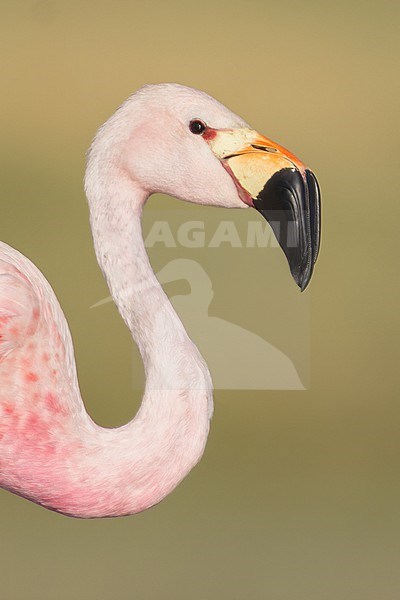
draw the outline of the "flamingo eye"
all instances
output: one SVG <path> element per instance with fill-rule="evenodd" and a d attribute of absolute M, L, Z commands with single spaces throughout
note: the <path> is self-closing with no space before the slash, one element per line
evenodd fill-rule
<path fill-rule="evenodd" d="M 194 119 L 190 121 L 189 128 L 192 133 L 196 135 L 201 135 L 205 132 L 206 128 L 205 124 L 202 120 L 198 119 Z"/>

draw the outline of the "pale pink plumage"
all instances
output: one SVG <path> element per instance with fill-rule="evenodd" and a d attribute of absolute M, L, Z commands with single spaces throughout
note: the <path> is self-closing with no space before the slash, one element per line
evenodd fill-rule
<path fill-rule="evenodd" d="M 70 515 L 81 517 L 113 516 L 138 512 L 158 502 L 170 492 L 200 459 L 206 442 L 212 410 L 211 382 L 206 365 L 185 331 L 152 271 L 143 244 L 140 222 L 141 210 L 148 196 L 155 191 L 169 193 L 192 202 L 230 207 L 245 207 L 231 178 L 204 142 L 187 131 L 187 123 L 192 118 L 200 116 L 218 128 L 238 128 L 247 124 L 205 93 L 173 84 L 144 87 L 131 97 L 98 132 L 90 151 L 85 185 L 88 198 L 96 253 L 114 299 L 142 354 L 147 380 L 142 405 L 135 418 L 123 427 L 108 430 L 97 426 L 86 413 L 79 392 L 71 338 L 64 316 L 52 289 L 37 268 L 17 251 L 0 243 L 0 485 L 48 508 Z"/>

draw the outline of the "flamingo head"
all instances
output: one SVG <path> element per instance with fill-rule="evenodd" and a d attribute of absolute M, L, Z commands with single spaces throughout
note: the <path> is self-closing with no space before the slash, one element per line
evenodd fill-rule
<path fill-rule="evenodd" d="M 193 203 L 231 208 L 255 208 L 270 224 L 287 258 L 293 278 L 302 290 L 308 285 L 318 253 L 320 233 L 320 195 L 317 181 L 313 173 L 289 151 L 253 130 L 244 120 L 204 92 L 176 84 L 145 85 L 129 98 L 102 128 L 96 138 L 107 135 L 107 139 L 119 142 L 111 145 L 113 160 L 118 160 L 118 166 L 148 195 L 155 192 L 165 193 Z"/>

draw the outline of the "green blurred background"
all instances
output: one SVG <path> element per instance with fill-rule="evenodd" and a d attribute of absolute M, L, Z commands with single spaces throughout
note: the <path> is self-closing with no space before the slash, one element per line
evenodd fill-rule
<path fill-rule="evenodd" d="M 265 134 L 291 149 L 317 172 L 323 192 L 323 245 L 311 288 L 301 297 L 292 283 L 282 257 L 276 255 L 276 270 L 284 272 L 273 319 L 281 318 L 283 341 L 294 333 L 285 325 L 286 302 L 311 302 L 311 390 L 304 392 L 217 392 L 212 431 L 203 461 L 173 494 L 154 509 L 126 519 L 82 521 L 61 517 L 4 491 L 0 493 L 0 540 L 1 600 L 70 599 L 281 600 L 397 600 L 400 596 L 400 529 L 398 365 L 398 255 L 392 242 L 398 236 L 399 202 L 397 193 L 399 12 L 395 2 L 242 1 L 39 1 L 0 2 L 2 128 L 0 236 L 32 259 L 48 277 L 67 315 L 73 333 L 83 398 L 94 420 L 111 427 L 131 419 L 140 401 L 140 392 L 131 388 L 131 340 L 112 305 L 91 311 L 87 308 L 108 293 L 94 258 L 82 185 L 85 152 L 96 129 L 126 97 L 145 82 L 177 81 L 209 92 Z M 254 272 L 254 288 L 243 290 L 238 272 L 221 282 L 234 305 L 252 299 L 252 316 L 242 312 L 242 325 L 257 331 L 257 318 L 264 328 L 268 318 L 268 280 L 261 299 L 257 296 L 260 273 Z M 154 198 L 151 205 L 176 208 L 175 199 Z M 228 301 L 213 307 L 218 315 L 229 315 Z"/>

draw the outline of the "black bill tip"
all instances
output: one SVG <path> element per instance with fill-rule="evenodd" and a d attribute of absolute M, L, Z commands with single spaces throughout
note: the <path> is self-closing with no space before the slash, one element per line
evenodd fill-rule
<path fill-rule="evenodd" d="M 320 239 L 320 191 L 315 175 L 309 170 L 305 170 L 305 179 L 300 171 L 294 168 L 286 168 L 277 172 L 270 178 L 257 198 L 253 200 L 255 208 L 262 214 L 270 224 L 278 241 L 286 256 L 293 278 L 302 291 L 306 288 L 310 280 L 319 249 Z"/>

